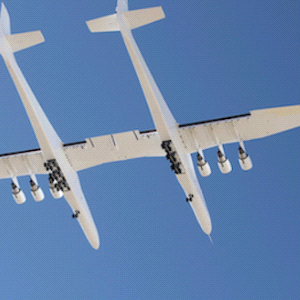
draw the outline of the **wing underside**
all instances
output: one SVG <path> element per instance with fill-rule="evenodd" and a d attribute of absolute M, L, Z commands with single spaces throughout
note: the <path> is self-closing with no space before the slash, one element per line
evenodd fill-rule
<path fill-rule="evenodd" d="M 27 175 L 32 173 L 39 174 L 48 174 L 44 166 L 44 160 L 41 149 L 33 149 L 31 150 L 9 153 L 0 155 L 0 179 L 6 178 L 10 178 L 13 176 L 22 176 Z"/>
<path fill-rule="evenodd" d="M 143 134 L 136 130 L 127 132 L 102 136 L 85 139 L 85 142 L 77 145 L 66 146 L 64 150 L 74 170 L 78 171 L 105 163 L 143 157 L 150 157 L 165 156 L 165 153 L 161 147 L 161 142 L 157 132 L 151 132 Z"/>
<path fill-rule="evenodd" d="M 79 171 L 85 169 L 105 163 L 143 157 L 148 157 L 165 156 L 165 153 L 160 146 L 161 143 L 157 132 L 152 132 L 141 134 L 137 131 L 130 131 L 121 133 L 88 138 L 84 141 L 65 144 L 63 148 L 66 156 L 72 167 L 75 171 Z M 30 150 L 22 151 L 0 155 L 0 179 L 9 178 L 13 176 L 21 176 L 28 175 L 32 173 L 39 174 L 48 174 L 44 166 L 45 160 L 41 149 L 34 149 Z"/>
<path fill-rule="evenodd" d="M 300 126 L 300 105 L 293 106 L 289 106 L 272 108 L 266 109 L 254 110 L 247 114 L 214 120 L 191 124 L 181 125 L 180 129 L 182 140 L 188 152 L 191 153 L 197 152 L 200 147 L 202 150 L 214 147 L 220 144 L 225 144 L 256 139 L 265 137 L 295 128 Z"/>
<path fill-rule="evenodd" d="M 220 144 L 225 144 L 261 138 L 300 126 L 300 105 L 264 109 L 251 111 L 250 113 L 236 116 L 181 125 L 178 126 L 181 140 L 188 153 L 192 153 L 197 152 L 200 147 L 203 150 L 217 146 Z M 155 130 L 141 131 L 136 130 L 121 133 L 88 138 L 82 142 L 70 143 L 64 145 L 64 151 L 73 169 L 78 171 L 106 163 L 131 159 L 145 157 L 161 157 L 166 155 L 161 146 L 161 141 L 158 134 Z M 0 155 L 0 178 L 9 178 L 13 176 L 20 176 L 27 175 L 31 173 L 40 174 L 48 174 L 44 167 L 44 160 L 42 152 L 39 148 L 30 150 Z"/>
<path fill-rule="evenodd" d="M 181 140 L 188 153 L 192 153 L 196 152 L 201 148 L 202 150 L 214 147 L 220 144 L 225 144 L 262 138 L 271 135 L 300 126 L 300 105 L 281 107 L 267 109 L 255 110 L 249 113 L 241 115 L 189 124 L 179 125 L 179 131 Z M 165 152 L 161 148 L 161 140 L 155 130 L 141 131 L 135 131 L 128 132 L 91 138 L 86 140 L 84 144 L 65 147 L 66 154 L 74 169 L 78 171 L 104 163 L 143 157 L 165 156 Z"/>

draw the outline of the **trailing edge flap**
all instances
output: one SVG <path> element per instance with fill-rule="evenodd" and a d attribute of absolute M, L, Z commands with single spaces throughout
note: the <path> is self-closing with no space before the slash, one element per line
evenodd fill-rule
<path fill-rule="evenodd" d="M 33 31 L 29 32 L 21 33 L 9 35 L 6 36 L 6 39 L 10 45 L 13 52 L 16 52 L 44 42 L 44 38 L 41 32 L 42 31 Z"/>
<path fill-rule="evenodd" d="M 165 14 L 160 6 L 159 7 L 155 7 L 143 9 L 128 11 L 124 11 L 123 13 L 129 28 L 134 29 L 151 23 L 159 20 L 165 18 Z M 104 17 L 102 17 L 88 21 L 86 23 L 88 27 L 91 32 L 99 32 L 116 31 L 120 31 L 119 25 L 117 21 L 116 14 L 112 14 Z"/>

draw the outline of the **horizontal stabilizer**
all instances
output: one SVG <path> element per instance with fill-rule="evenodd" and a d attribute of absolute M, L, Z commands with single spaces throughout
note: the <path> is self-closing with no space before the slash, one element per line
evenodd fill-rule
<path fill-rule="evenodd" d="M 88 21 L 86 21 L 86 23 L 88 27 L 91 32 L 104 32 L 115 31 L 119 31 L 119 25 L 116 18 L 116 14 L 112 14 L 104 17 L 102 17 Z"/>
<path fill-rule="evenodd" d="M 161 6 L 157 7 L 155 7 L 143 9 L 128 11 L 124 12 L 124 15 L 128 25 L 130 29 L 134 29 L 151 23 L 162 19 L 166 17 Z"/>
<path fill-rule="evenodd" d="M 44 38 L 41 32 L 42 31 L 32 31 L 30 32 L 20 33 L 16 34 L 8 35 L 5 37 L 8 42 L 10 45 L 13 52 L 16 52 L 44 42 Z"/>
<path fill-rule="evenodd" d="M 160 6 L 159 7 L 155 7 L 143 9 L 128 11 L 124 11 L 123 14 L 125 18 L 128 25 L 129 29 L 134 29 L 151 23 L 159 20 L 165 18 L 165 14 Z M 117 14 L 114 14 L 102 17 L 88 21 L 85 21 L 88 27 L 91 32 L 99 32 L 118 31 L 120 30 L 118 21 L 117 20 Z"/>

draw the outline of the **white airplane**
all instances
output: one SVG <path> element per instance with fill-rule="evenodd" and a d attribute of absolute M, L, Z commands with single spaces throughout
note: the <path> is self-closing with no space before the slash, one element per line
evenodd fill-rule
<path fill-rule="evenodd" d="M 178 125 L 159 90 L 144 60 L 132 35 L 131 30 L 164 18 L 164 13 L 161 7 L 157 7 L 128 11 L 128 0 L 118 0 L 115 14 L 91 20 L 86 22 L 91 32 L 120 31 L 140 82 L 155 125 L 156 130 L 142 131 L 138 130 L 103 136 L 88 138 L 84 141 L 67 144 L 62 142 L 49 121 L 34 95 L 15 60 L 14 53 L 21 50 L 43 42 L 44 39 L 40 31 L 12 34 L 10 30 L 10 19 L 4 4 L 1 5 L 0 30 L 0 52 L 21 98 L 37 138 L 40 149 L 30 150 L 0 155 L 0 178 L 11 178 L 12 184 L 13 197 L 18 204 L 24 203 L 26 198 L 18 183 L 17 177 L 26 175 L 30 177 L 30 185 L 32 196 L 37 201 L 44 200 L 44 194 L 38 184 L 35 174 L 48 174 L 50 191 L 54 198 L 61 198 L 63 195 L 73 211 L 72 217 L 77 219 L 86 237 L 94 249 L 98 249 L 100 243 L 97 229 L 81 188 L 77 172 L 81 170 L 105 163 L 142 157 L 151 157 L 164 156 L 170 161 L 171 169 L 175 174 L 196 217 L 203 231 L 210 236 L 212 228 L 210 216 L 200 187 L 197 178 L 191 156 L 192 153 L 197 153 L 197 166 L 202 177 L 210 175 L 211 169 L 203 154 L 203 150 L 217 146 L 218 164 L 221 172 L 226 174 L 232 170 L 231 164 L 225 154 L 223 144 L 238 142 L 238 151 L 240 167 L 244 170 L 252 169 L 252 162 L 245 148 L 244 141 L 261 138 L 300 126 L 300 105 L 256 110 L 246 114 L 188 124 Z"/>

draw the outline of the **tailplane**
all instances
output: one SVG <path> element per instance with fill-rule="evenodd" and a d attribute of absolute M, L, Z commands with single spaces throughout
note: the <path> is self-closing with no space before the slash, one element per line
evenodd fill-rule
<path fill-rule="evenodd" d="M 32 32 L 27 32 L 23 33 L 8 35 L 7 34 L 6 39 L 10 46 L 12 50 L 12 52 L 16 52 L 44 42 L 44 38 L 41 32 L 42 31 L 30 31 Z"/>
<path fill-rule="evenodd" d="M 157 7 L 148 8 L 128 11 L 128 5 L 126 0 L 119 0 L 116 10 L 117 13 L 103 17 L 102 17 L 88 21 L 86 21 L 87 26 L 91 32 L 98 32 L 119 31 L 120 29 L 119 24 L 117 18 L 118 13 L 122 13 L 125 19 L 129 29 L 134 29 L 151 23 L 165 18 L 165 15 L 161 6 Z"/>
<path fill-rule="evenodd" d="M 41 32 L 39 31 L 34 31 L 22 33 L 15 34 L 11 34 L 10 19 L 8 12 L 4 4 L 2 3 L 1 3 L 0 26 L 0 36 L 5 36 L 5 40 L 9 45 L 12 51 L 12 52 L 16 52 L 44 42 L 44 38 Z"/>

